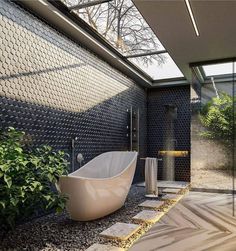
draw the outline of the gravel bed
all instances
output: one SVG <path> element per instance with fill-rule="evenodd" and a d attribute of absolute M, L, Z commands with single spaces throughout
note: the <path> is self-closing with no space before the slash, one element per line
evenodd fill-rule
<path fill-rule="evenodd" d="M 70 219 L 69 218 L 66 212 L 60 215 L 52 214 L 48 215 L 16 227 L 15 229 L 11 231 L 4 237 L 0 243 L 0 250 L 31 250 L 35 251 L 40 250 L 48 251 L 55 250 L 75 250 L 80 251 L 84 250 L 94 243 L 99 241 L 99 233 L 117 222 L 130 222 L 132 217 L 142 210 L 137 205 L 145 200 L 145 191 L 143 187 L 137 187 L 133 185 L 130 191 L 125 204 L 121 209 L 112 214 L 101 219 L 89 222 L 77 222 Z M 0 229 L 0 237 L 3 234 Z"/>
<path fill-rule="evenodd" d="M 197 168 L 192 168 L 191 175 L 191 187 L 194 188 L 216 189 L 228 190 L 232 190 L 232 171 L 230 170 L 219 170 L 215 169 Z"/>

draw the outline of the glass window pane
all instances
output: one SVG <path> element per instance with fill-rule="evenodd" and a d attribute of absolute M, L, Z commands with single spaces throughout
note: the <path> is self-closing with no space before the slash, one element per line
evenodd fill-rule
<path fill-rule="evenodd" d="M 216 65 L 210 65 L 208 74 L 218 75 L 218 77 L 211 76 L 212 80 L 206 79 L 203 84 L 202 79 L 198 82 L 198 76 L 195 74 L 197 69 L 193 69 L 192 74 L 192 80 L 191 103 L 192 107 L 191 138 L 191 186 L 195 188 L 208 189 L 216 189 L 223 192 L 232 190 L 232 156 L 233 120 L 233 116 L 234 112 L 233 107 L 233 88 L 232 75 L 233 63 L 224 63 Z M 232 73 L 227 78 L 219 78 L 219 75 Z"/>
<path fill-rule="evenodd" d="M 90 7 L 72 11 L 75 13 L 86 22 L 94 29 L 99 33 L 108 41 L 118 50 L 123 54 L 134 54 L 164 49 L 160 42 L 152 31 L 135 6 L 131 0 L 119 1 L 113 1 L 106 3 L 101 4 Z M 79 3 L 90 2 L 88 1 L 69 0 L 64 0 L 64 4 L 66 2 L 67 6 L 75 5 Z"/>
<path fill-rule="evenodd" d="M 152 52 L 165 50 L 164 46 L 161 43 L 152 30 L 143 18 L 131 0 L 117 0 L 85 8 L 71 10 L 87 23 L 96 31 L 100 34 L 116 49 L 123 55 L 127 56 Z M 129 60 L 138 65 L 143 71 L 151 76 L 155 79 L 178 77 L 183 76 L 171 58 L 167 55 L 163 56 L 158 56 L 158 60 L 155 60 L 156 56 L 138 58 Z M 76 5 L 90 2 L 92 0 L 61 0 L 67 7 L 76 6 Z M 165 62 L 162 58 L 166 58 Z"/>
<path fill-rule="evenodd" d="M 203 71 L 204 69 L 205 74 L 207 77 L 212 76 L 216 76 L 228 74 L 232 74 L 232 62 L 228 63 L 225 63 L 210 65 L 203 66 Z"/>
<path fill-rule="evenodd" d="M 147 60 L 149 56 L 148 57 L 130 58 L 129 60 L 148 74 L 155 80 L 166 79 L 172 78 L 183 77 L 184 76 L 168 53 L 158 54 L 158 59 L 153 61 L 154 63 L 150 65 L 145 64 L 145 59 Z"/>

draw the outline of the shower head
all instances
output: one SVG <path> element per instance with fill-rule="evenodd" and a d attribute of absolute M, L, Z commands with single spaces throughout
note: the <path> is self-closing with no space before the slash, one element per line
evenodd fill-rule
<path fill-rule="evenodd" d="M 168 116 L 169 116 L 173 119 L 177 119 L 177 106 L 173 104 L 167 104 L 163 106 L 166 108 L 166 112 Z"/>
<path fill-rule="evenodd" d="M 171 109 L 172 107 L 172 109 L 177 108 L 176 105 L 172 104 L 166 104 L 163 106 L 167 109 Z"/>

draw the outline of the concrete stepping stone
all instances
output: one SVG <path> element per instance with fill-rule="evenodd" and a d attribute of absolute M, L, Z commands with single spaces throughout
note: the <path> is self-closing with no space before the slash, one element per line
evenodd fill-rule
<path fill-rule="evenodd" d="M 158 180 L 157 182 L 157 186 L 160 188 L 177 188 L 181 189 L 186 188 L 190 185 L 189 184 L 188 182 L 176 181 L 170 181 Z"/>
<path fill-rule="evenodd" d="M 96 243 L 94 244 L 84 251 L 124 251 L 124 249 L 122 248 L 116 247 L 109 245 L 107 245 Z"/>
<path fill-rule="evenodd" d="M 164 214 L 164 212 L 161 212 L 149 210 L 143 210 L 132 218 L 135 222 L 139 222 L 156 223 Z"/>
<path fill-rule="evenodd" d="M 172 181 L 158 180 L 157 183 L 157 187 L 160 188 L 174 188 L 178 189 L 177 188 L 181 189 L 186 188 L 188 187 L 190 183 L 188 182 L 176 181 Z M 145 187 L 145 182 L 141 182 L 135 185 L 138 187 Z"/>
<path fill-rule="evenodd" d="M 162 196 L 162 200 L 172 200 L 177 201 L 179 199 L 180 195 L 176 194 L 166 194 Z"/>
<path fill-rule="evenodd" d="M 181 189 L 173 188 L 166 188 L 162 190 L 162 193 L 167 193 L 176 194 L 181 191 Z"/>
<path fill-rule="evenodd" d="M 127 240 L 130 237 L 138 231 L 141 227 L 140 225 L 127 223 L 119 223 L 119 222 L 113 225 L 109 228 L 100 233 L 100 236 L 105 237 L 111 239 Z"/>
<path fill-rule="evenodd" d="M 165 204 L 164 203 L 163 201 L 153 200 L 147 200 L 142 203 L 138 205 L 141 207 L 145 207 L 148 208 L 157 209 Z"/>

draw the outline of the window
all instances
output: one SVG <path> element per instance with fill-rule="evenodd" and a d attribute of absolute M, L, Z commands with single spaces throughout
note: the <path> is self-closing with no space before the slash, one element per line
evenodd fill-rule
<path fill-rule="evenodd" d="M 153 79 L 156 80 L 183 77 L 183 75 L 177 66 L 153 32 L 131 0 L 61 0 L 68 8 L 68 9 L 86 22 L 118 51 L 131 62 L 141 69 Z M 93 6 L 89 6 L 86 4 L 94 4 Z M 156 51 L 161 53 L 155 55 Z"/>

